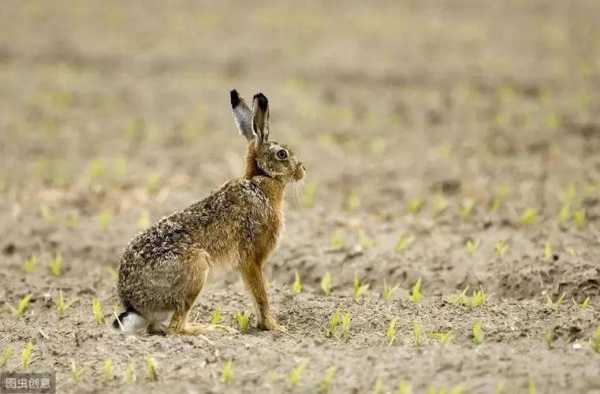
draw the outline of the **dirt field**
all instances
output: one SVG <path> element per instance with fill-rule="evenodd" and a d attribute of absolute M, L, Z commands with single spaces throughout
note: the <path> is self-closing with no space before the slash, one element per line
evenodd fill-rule
<path fill-rule="evenodd" d="M 145 1 L 4 1 L 0 11 L 0 351 L 14 349 L 2 371 L 57 371 L 58 392 L 199 393 L 324 392 L 329 371 L 332 393 L 398 393 L 401 381 L 418 393 L 600 393 L 600 355 L 591 348 L 600 319 L 600 29 L 598 1 L 420 1 L 281 2 L 259 5 L 249 2 Z M 195 202 L 242 172 L 245 142 L 235 129 L 228 102 L 231 87 L 248 97 L 261 90 L 271 98 L 271 138 L 291 145 L 309 170 L 304 182 L 287 190 L 286 231 L 269 265 L 271 303 L 288 334 L 258 331 L 253 316 L 247 333 L 210 332 L 201 337 L 122 336 L 111 329 L 113 311 L 120 311 L 115 284 L 119 255 L 133 236 L 161 217 Z M 224 325 L 238 327 L 234 314 L 252 306 L 235 272 L 216 272 L 193 310 L 194 320 L 207 322 L 219 307 Z M 327 335 L 334 312 L 350 313 L 348 334 Z M 456 298 L 467 286 L 488 296 L 483 305 L 460 305 Z M 356 302 L 353 293 L 354 275 L 370 286 Z M 106 325 L 94 321 L 92 300 L 101 302 Z M 23 368 L 21 351 L 29 341 L 34 345 L 28 369 Z M 328 271 L 332 278 L 331 294 L 325 295 L 319 283 Z M 63 258 L 60 275 L 53 275 L 49 267 L 57 254 Z M 158 381 L 148 379 L 147 356 L 155 361 Z M 420 277 L 423 297 L 414 304 L 411 289 Z M 20 317 L 12 310 L 29 294 L 30 302 Z M 56 308 L 60 293 L 69 306 L 61 319 Z M 387 301 L 383 296 L 384 283 L 399 288 Z M 234 376 L 223 381 L 224 364 L 230 359 Z M 114 379 L 106 379 L 105 360 L 112 360 Z M 294 294 L 295 272 L 303 285 L 302 293 Z M 395 342 L 385 333 L 396 318 Z M 37 263 L 24 264 L 33 255 Z M 483 337 L 472 333 L 479 326 Z"/>

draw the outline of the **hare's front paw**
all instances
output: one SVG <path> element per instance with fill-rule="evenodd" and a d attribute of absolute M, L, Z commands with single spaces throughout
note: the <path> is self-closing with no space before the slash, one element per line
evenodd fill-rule
<path fill-rule="evenodd" d="M 263 330 L 278 331 L 283 332 L 287 332 L 287 328 L 284 326 L 279 324 L 273 317 L 269 315 L 269 316 L 265 317 L 260 323 L 259 321 L 258 327 Z"/>

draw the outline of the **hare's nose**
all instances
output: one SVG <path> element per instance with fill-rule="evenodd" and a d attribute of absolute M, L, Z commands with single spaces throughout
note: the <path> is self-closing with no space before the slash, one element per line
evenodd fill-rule
<path fill-rule="evenodd" d="M 299 166 L 302 170 L 306 171 L 306 168 L 302 162 L 301 163 L 300 161 Z"/>

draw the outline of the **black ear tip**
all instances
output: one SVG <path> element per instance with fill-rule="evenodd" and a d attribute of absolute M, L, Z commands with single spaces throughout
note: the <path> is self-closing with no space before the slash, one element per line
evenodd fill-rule
<path fill-rule="evenodd" d="M 255 94 L 254 99 L 258 101 L 257 102 L 259 107 L 262 111 L 266 111 L 268 107 L 268 100 L 266 96 L 262 93 Z"/>
<path fill-rule="evenodd" d="M 234 89 L 230 91 L 230 99 L 232 107 L 234 108 L 239 104 L 241 99 L 240 98 L 239 93 L 237 92 L 238 91 Z"/>

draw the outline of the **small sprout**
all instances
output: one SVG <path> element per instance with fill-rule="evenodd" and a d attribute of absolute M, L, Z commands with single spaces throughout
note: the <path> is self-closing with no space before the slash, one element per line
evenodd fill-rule
<path fill-rule="evenodd" d="M 3 350 L 1 354 L 0 355 L 0 368 L 4 368 L 5 367 L 12 356 L 14 352 L 13 346 L 7 345 Z"/>
<path fill-rule="evenodd" d="M 55 302 L 59 317 L 59 318 L 63 318 L 65 313 L 68 308 L 72 306 L 76 301 L 77 303 L 77 299 L 74 300 L 68 303 L 66 303 L 62 290 L 59 290 L 58 296 Z"/>
<path fill-rule="evenodd" d="M 403 380 L 399 383 L 397 390 L 397 394 L 412 394 L 412 386 L 408 383 Z"/>
<path fill-rule="evenodd" d="M 306 184 L 303 190 L 302 197 L 302 205 L 307 208 L 311 208 L 314 207 L 315 203 L 315 199 L 317 187 L 316 184 L 311 182 Z"/>
<path fill-rule="evenodd" d="M 94 319 L 98 325 L 100 325 L 105 324 L 105 320 L 103 308 L 101 303 L 99 299 L 95 298 L 93 298 L 92 303 L 92 310 Z"/>
<path fill-rule="evenodd" d="M 108 266 L 107 269 L 107 270 L 111 276 L 112 279 L 115 283 L 118 279 L 118 276 L 119 274 L 117 270 L 112 267 Z"/>
<path fill-rule="evenodd" d="M 549 262 L 553 260 L 553 253 L 551 245 L 549 242 L 545 242 L 544 247 L 543 258 L 545 262 Z"/>
<path fill-rule="evenodd" d="M 544 334 L 544 341 L 546 345 L 547 349 L 551 350 L 553 347 L 553 346 L 555 339 L 555 332 L 554 334 L 553 330 L 547 330 Z"/>
<path fill-rule="evenodd" d="M 422 343 L 423 343 L 422 332 L 422 328 L 420 324 L 416 322 L 414 322 L 413 327 L 413 334 L 415 345 L 417 348 L 421 347 Z"/>
<path fill-rule="evenodd" d="M 148 355 L 146 358 L 147 376 L 148 380 L 153 381 L 157 381 L 158 379 L 156 363 L 151 355 Z"/>
<path fill-rule="evenodd" d="M 479 240 L 475 241 L 470 239 L 466 242 L 465 246 L 467 251 L 469 255 L 473 256 L 478 248 L 479 244 Z"/>
<path fill-rule="evenodd" d="M 573 247 L 568 247 L 565 249 L 568 254 L 573 257 L 577 256 L 578 253 L 577 252 Z"/>
<path fill-rule="evenodd" d="M 439 341 L 442 345 L 444 345 L 448 344 L 451 340 L 453 336 L 452 331 L 449 331 L 445 332 L 434 332 L 430 333 L 430 336 L 435 339 Z"/>
<path fill-rule="evenodd" d="M 559 223 L 564 225 L 568 222 L 571 217 L 571 204 L 569 203 L 563 203 L 560 210 L 558 215 L 558 219 Z"/>
<path fill-rule="evenodd" d="M 536 394 L 537 392 L 536 386 L 534 381 L 532 380 L 534 379 L 529 378 L 528 389 L 528 394 Z"/>
<path fill-rule="evenodd" d="M 397 319 L 395 318 L 390 321 L 390 322 L 386 330 L 385 334 L 388 339 L 388 344 L 391 346 L 395 342 L 397 333 L 397 327 L 396 329 Z"/>
<path fill-rule="evenodd" d="M 29 294 L 30 295 L 26 295 L 22 298 L 20 300 L 16 308 L 11 307 L 9 304 L 9 308 L 11 308 L 14 316 L 18 317 L 22 317 L 25 313 L 27 310 L 29 306 L 30 300 L 33 296 Z"/>
<path fill-rule="evenodd" d="M 23 264 L 23 268 L 24 272 L 28 273 L 32 273 L 35 271 L 37 264 L 37 260 L 36 256 L 32 256 L 26 260 Z"/>
<path fill-rule="evenodd" d="M 322 278 L 320 284 L 321 289 L 325 295 L 330 295 L 332 286 L 332 276 L 330 272 L 326 272 Z"/>
<path fill-rule="evenodd" d="M 371 248 L 375 245 L 375 241 L 368 236 L 364 230 L 360 229 L 358 229 L 358 240 L 359 244 L 363 249 L 367 249 Z"/>
<path fill-rule="evenodd" d="M 394 295 L 398 289 L 399 285 L 392 286 L 388 285 L 388 284 L 385 278 L 384 279 L 384 287 L 382 296 L 385 301 L 389 301 Z"/>
<path fill-rule="evenodd" d="M 104 378 L 107 381 L 112 381 L 114 378 L 113 367 L 113 363 L 111 358 L 108 358 L 104 361 L 102 369 Z"/>
<path fill-rule="evenodd" d="M 355 273 L 353 284 L 353 293 L 355 302 L 358 302 L 363 294 L 368 290 L 369 286 L 369 284 L 364 284 L 364 286 L 359 278 L 357 273 Z"/>
<path fill-rule="evenodd" d="M 448 205 L 448 203 L 446 199 L 443 194 L 439 193 L 434 197 L 432 205 L 433 213 L 434 217 L 436 217 L 442 214 L 447 209 Z"/>
<path fill-rule="evenodd" d="M 234 375 L 232 364 L 232 360 L 228 360 L 224 363 L 223 367 L 221 379 L 221 382 L 225 384 L 229 384 L 233 379 Z"/>
<path fill-rule="evenodd" d="M 41 205 L 39 209 L 40 213 L 40 215 L 45 223 L 50 224 L 54 222 L 55 220 L 54 215 L 52 211 L 49 207 L 45 205 Z"/>
<path fill-rule="evenodd" d="M 133 360 L 129 360 L 126 371 L 125 370 L 124 377 L 124 382 L 127 384 L 132 384 L 136 382 L 137 378 L 135 372 L 135 370 L 136 366 L 134 361 Z"/>
<path fill-rule="evenodd" d="M 419 213 L 424 205 L 424 200 L 418 197 L 414 197 L 409 200 L 407 204 L 407 209 L 409 213 L 414 214 L 415 214 Z"/>
<path fill-rule="evenodd" d="M 400 253 L 405 251 L 413 242 L 414 240 L 414 236 L 405 234 L 401 236 L 395 246 L 395 251 Z"/>
<path fill-rule="evenodd" d="M 597 353 L 600 353 L 600 327 L 599 325 L 596 329 L 594 336 L 591 339 L 591 346 L 593 350 Z"/>
<path fill-rule="evenodd" d="M 358 195 L 354 192 L 350 192 L 345 196 L 343 207 L 345 211 L 350 212 L 355 211 L 360 205 L 360 199 Z"/>
<path fill-rule="evenodd" d="M 29 341 L 25 346 L 22 351 L 21 358 L 22 369 L 27 369 L 29 366 L 31 360 L 31 356 L 33 351 L 33 345 L 31 341 Z"/>
<path fill-rule="evenodd" d="M 475 206 L 475 202 L 472 198 L 468 198 L 463 201 L 459 213 L 460 217 L 464 220 L 468 220 L 471 216 L 474 208 Z"/>
<path fill-rule="evenodd" d="M 373 394 L 385 394 L 385 389 L 384 384 L 382 378 L 378 377 L 375 382 L 373 389 Z"/>
<path fill-rule="evenodd" d="M 98 216 L 98 220 L 100 227 L 103 232 L 107 231 L 110 225 L 112 218 L 112 214 L 107 210 L 103 210 Z"/>
<path fill-rule="evenodd" d="M 237 312 L 234 317 L 240 329 L 240 331 L 244 333 L 248 331 L 249 325 L 249 314 L 245 311 L 241 312 Z"/>
<path fill-rule="evenodd" d="M 538 213 L 536 209 L 534 208 L 526 208 L 522 215 L 521 214 L 520 223 L 523 225 L 530 225 L 535 223 L 538 219 Z"/>
<path fill-rule="evenodd" d="M 421 300 L 423 296 L 421 292 L 421 278 L 419 278 L 415 283 L 412 288 L 411 293 L 411 297 L 410 295 L 411 300 L 414 304 L 418 304 Z"/>
<path fill-rule="evenodd" d="M 495 245 L 495 250 L 496 254 L 498 257 L 502 257 L 508 249 L 508 245 L 506 241 L 504 240 L 499 240 Z"/>
<path fill-rule="evenodd" d="M 482 324 L 478 322 L 474 322 L 472 326 L 472 340 L 475 345 L 479 345 L 483 343 L 484 336 L 483 331 L 481 325 Z"/>
<path fill-rule="evenodd" d="M 349 337 L 349 333 L 351 317 L 349 312 L 345 312 L 342 318 L 342 336 L 343 338 L 347 338 Z"/>
<path fill-rule="evenodd" d="M 220 306 L 217 306 L 215 310 L 213 312 L 210 319 L 209 323 L 214 326 L 219 325 L 222 319 L 221 309 Z"/>
<path fill-rule="evenodd" d="M 94 159 L 90 162 L 88 170 L 88 175 L 90 179 L 90 183 L 93 183 L 106 175 L 106 166 L 103 160 L 99 159 Z"/>
<path fill-rule="evenodd" d="M 323 378 L 319 384 L 319 388 L 318 392 L 321 394 L 326 394 L 330 393 L 333 380 L 335 376 L 336 371 L 336 367 L 331 367 L 326 370 L 324 378 Z"/>
<path fill-rule="evenodd" d="M 332 337 L 336 336 L 336 331 L 341 319 L 341 315 L 339 311 L 337 309 L 331 316 L 329 320 L 329 327 L 328 336 Z"/>
<path fill-rule="evenodd" d="M 564 302 L 564 299 L 566 295 L 566 293 L 562 293 L 556 301 L 553 301 L 551 297 L 548 294 L 547 297 L 547 304 L 549 307 L 553 307 L 557 312 L 559 311 L 560 307 Z"/>
<path fill-rule="evenodd" d="M 582 209 L 575 211 L 573 214 L 573 222 L 578 230 L 583 230 L 586 225 L 586 211 L 583 209 Z"/>
<path fill-rule="evenodd" d="M 590 303 L 590 298 L 589 296 L 584 299 L 584 300 L 580 305 L 579 303 L 579 308 L 583 310 L 587 309 Z"/>
<path fill-rule="evenodd" d="M 147 229 L 150 225 L 150 217 L 149 212 L 145 210 L 141 212 L 137 222 L 137 227 L 139 230 L 143 230 Z"/>
<path fill-rule="evenodd" d="M 155 195 L 158 191 L 160 187 L 161 178 L 160 175 L 156 174 L 150 174 L 146 179 L 145 186 L 145 190 L 146 194 L 151 195 Z"/>
<path fill-rule="evenodd" d="M 479 307 L 485 304 L 485 303 L 487 299 L 487 294 L 481 289 L 479 289 L 474 292 L 471 298 L 470 303 L 472 307 Z"/>
<path fill-rule="evenodd" d="M 295 272 L 295 278 L 294 282 L 292 286 L 293 294 L 297 295 L 298 294 L 302 292 L 303 288 L 303 286 L 301 282 L 300 276 L 297 270 Z"/>
<path fill-rule="evenodd" d="M 53 276 L 57 277 L 61 276 L 62 270 L 63 259 L 60 253 L 57 253 L 50 263 L 49 266 L 50 271 Z"/>
<path fill-rule="evenodd" d="M 77 366 L 74 360 L 71 360 L 71 365 L 70 370 L 71 378 L 72 378 L 74 382 L 79 383 L 83 374 L 84 370 L 82 367 L 77 367 Z"/>
<path fill-rule="evenodd" d="M 301 377 L 306 365 L 306 361 L 301 361 L 303 362 L 298 363 L 290 372 L 288 376 L 288 382 L 289 382 L 291 386 L 296 386 L 300 383 Z"/>
<path fill-rule="evenodd" d="M 337 229 L 332 233 L 331 242 L 331 248 L 334 250 L 340 250 L 344 248 L 346 244 L 345 235 L 344 231 L 341 229 Z"/>
<path fill-rule="evenodd" d="M 448 302 L 455 305 L 469 305 L 470 303 L 470 298 L 467 294 L 468 290 L 469 290 L 469 286 L 466 286 L 464 290 L 460 293 L 454 294 L 448 296 Z"/>

